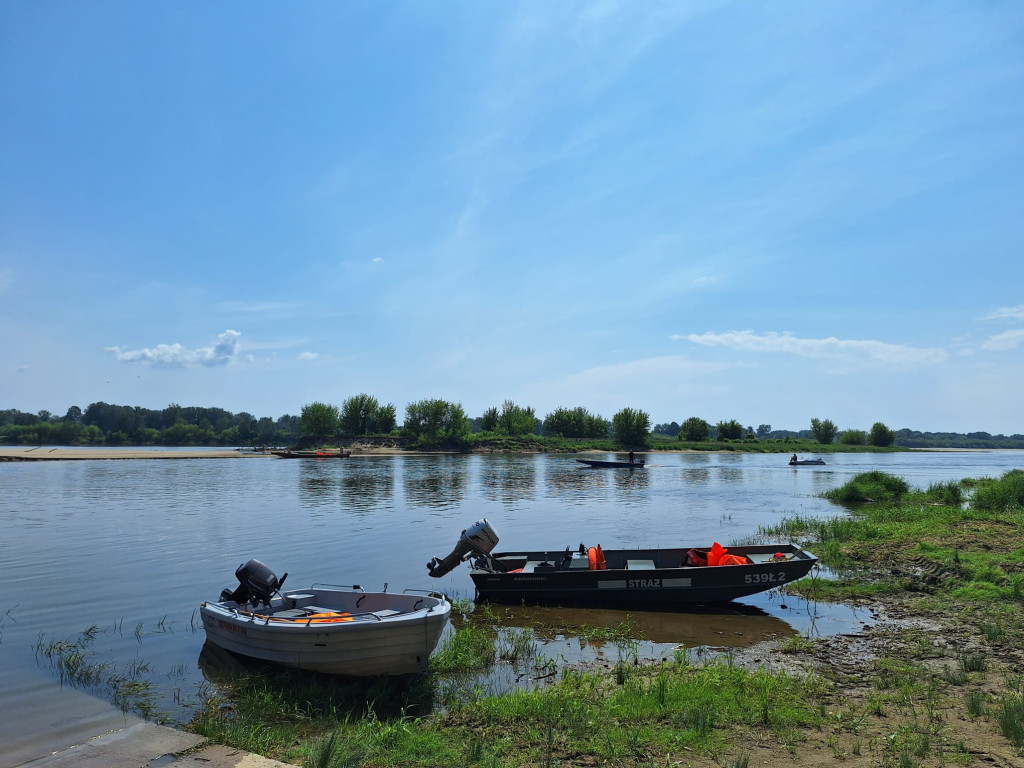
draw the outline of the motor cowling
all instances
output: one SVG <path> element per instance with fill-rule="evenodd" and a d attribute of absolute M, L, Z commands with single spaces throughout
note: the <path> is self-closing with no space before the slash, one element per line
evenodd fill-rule
<path fill-rule="evenodd" d="M 499 539 L 495 531 L 486 518 L 476 522 L 461 533 L 459 540 L 451 553 L 443 559 L 435 557 L 427 564 L 429 575 L 433 577 L 440 577 L 445 575 L 470 556 L 474 554 L 489 554 L 495 547 Z"/>
<path fill-rule="evenodd" d="M 269 602 L 274 593 L 278 591 L 287 577 L 287 572 L 279 579 L 269 567 L 257 559 L 251 559 L 236 569 L 235 575 L 240 584 L 234 591 L 224 590 L 221 596 L 222 601 L 231 600 L 239 604 L 253 602 L 257 604 Z"/>

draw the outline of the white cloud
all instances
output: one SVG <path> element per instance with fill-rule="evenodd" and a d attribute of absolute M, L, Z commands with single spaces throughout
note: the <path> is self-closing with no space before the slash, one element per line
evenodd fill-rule
<path fill-rule="evenodd" d="M 383 263 L 384 259 L 380 257 L 376 257 L 372 259 L 372 263 L 377 264 L 379 263 Z"/>
<path fill-rule="evenodd" d="M 235 357 L 238 347 L 239 331 L 227 330 L 217 338 L 217 343 L 213 347 L 190 350 L 177 343 L 169 345 L 161 344 L 155 347 L 136 350 L 123 350 L 119 347 L 109 347 L 104 349 L 113 353 L 118 361 L 132 363 L 144 363 L 153 365 L 171 367 L 216 366 L 228 365 Z"/>
<path fill-rule="evenodd" d="M 995 310 L 982 318 L 984 320 L 1013 320 L 1024 321 L 1024 304 L 1013 307 L 1000 308 Z"/>
<path fill-rule="evenodd" d="M 982 344 L 982 349 L 989 351 L 1006 351 L 1012 349 L 1021 344 L 1024 344 L 1024 329 L 1015 329 L 992 336 L 989 340 Z"/>
<path fill-rule="evenodd" d="M 789 333 L 772 332 L 757 334 L 751 331 L 732 331 L 724 333 L 708 333 L 670 336 L 674 340 L 685 339 L 704 346 L 723 346 L 737 350 L 764 353 L 785 353 L 811 358 L 844 357 L 859 357 L 885 363 L 935 364 L 945 361 L 949 355 L 945 350 L 936 348 L 916 348 L 873 340 L 844 340 L 833 337 L 818 339 L 796 337 Z"/>
<path fill-rule="evenodd" d="M 303 361 L 310 360 L 314 360 L 319 357 L 319 353 L 313 352 L 303 352 L 298 355 L 297 359 Z"/>

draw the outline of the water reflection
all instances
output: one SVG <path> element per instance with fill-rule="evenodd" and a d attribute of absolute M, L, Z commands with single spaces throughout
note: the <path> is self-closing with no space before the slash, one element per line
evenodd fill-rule
<path fill-rule="evenodd" d="M 727 483 L 738 483 L 744 481 L 744 470 L 740 467 L 731 467 L 721 466 L 717 468 L 717 477 L 719 481 Z"/>
<path fill-rule="evenodd" d="M 536 459 L 532 456 L 504 455 L 495 457 L 481 464 L 479 471 L 479 482 L 487 498 L 509 503 L 532 499 L 536 491 Z"/>
<path fill-rule="evenodd" d="M 634 504 L 643 502 L 643 493 L 650 485 L 650 469 L 613 469 L 604 471 L 611 473 L 613 479 L 614 489 L 618 492 L 620 500 L 628 504 Z"/>
<path fill-rule="evenodd" d="M 458 506 L 463 502 L 468 485 L 467 457 L 457 456 L 440 456 L 438 457 L 402 457 L 401 463 L 402 481 L 406 504 L 437 509 L 450 509 Z"/>
<path fill-rule="evenodd" d="M 680 475 L 684 484 L 694 486 L 705 485 L 710 481 L 711 477 L 709 469 L 701 467 L 684 467 L 681 471 Z"/>
<path fill-rule="evenodd" d="M 393 462 L 386 460 L 369 459 L 349 462 L 345 474 L 342 478 L 339 490 L 339 496 L 343 506 L 349 509 L 367 512 L 383 508 L 392 509 L 395 486 L 395 466 Z"/>
<path fill-rule="evenodd" d="M 394 483 L 394 468 L 392 463 L 381 463 L 357 461 L 303 461 L 299 470 L 298 485 L 300 505 L 311 510 L 337 510 L 364 514 L 393 505 Z"/>
<path fill-rule="evenodd" d="M 707 607 L 702 610 L 670 611 L 630 611 L 596 608 L 488 605 L 488 610 L 495 615 L 502 626 L 533 628 L 537 637 L 543 640 L 574 638 L 582 646 L 594 641 L 585 639 L 588 633 L 581 628 L 614 629 L 628 639 L 642 639 L 653 643 L 692 647 L 702 646 L 735 648 L 749 646 L 765 640 L 795 636 L 798 632 L 791 625 L 755 606 L 734 603 L 719 607 Z"/>

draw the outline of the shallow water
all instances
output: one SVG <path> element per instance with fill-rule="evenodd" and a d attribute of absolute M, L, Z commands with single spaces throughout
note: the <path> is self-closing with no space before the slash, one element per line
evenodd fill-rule
<path fill-rule="evenodd" d="M 644 470 L 592 470 L 563 455 L 439 456 L 364 456 L 342 461 L 292 460 L 269 458 L 126 461 L 9 462 L 0 464 L 0 578 L 5 587 L 0 609 L 0 765 L 12 765 L 74 743 L 125 721 L 98 696 L 86 697 L 66 685 L 36 649 L 96 627 L 87 658 L 118 673 L 148 664 L 144 674 L 160 690 L 156 709 L 186 721 L 205 680 L 197 662 L 205 639 L 198 621 L 198 604 L 234 584 L 234 568 L 256 556 L 296 588 L 316 582 L 361 585 L 368 589 L 435 588 L 469 600 L 473 593 L 466 565 L 437 581 L 428 577 L 425 565 L 433 555 L 447 555 L 465 526 L 486 516 L 502 538 L 499 548 L 556 548 L 601 543 L 604 547 L 688 546 L 741 541 L 793 514 L 841 516 L 845 510 L 817 497 L 861 471 L 876 469 L 903 476 L 915 487 L 967 477 L 995 476 L 1024 465 L 1024 451 L 825 455 L 827 466 L 790 468 L 784 454 L 653 454 Z M 658 614 L 633 619 L 645 634 L 637 652 L 656 658 L 680 646 L 738 647 L 770 635 L 828 634 L 859 626 L 866 617 L 841 606 L 816 606 L 768 592 L 742 601 L 753 611 L 710 615 Z M 521 609 L 503 619 L 510 628 L 541 623 L 566 629 L 538 639 L 542 655 L 573 660 L 610 651 L 574 640 L 572 625 L 621 625 L 625 612 Z"/>

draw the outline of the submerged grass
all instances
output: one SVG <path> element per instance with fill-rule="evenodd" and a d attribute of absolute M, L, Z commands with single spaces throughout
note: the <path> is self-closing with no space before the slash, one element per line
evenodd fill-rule
<path fill-rule="evenodd" d="M 151 671 L 149 664 L 145 661 L 135 660 L 120 668 L 112 663 L 96 661 L 92 651 L 93 645 L 101 630 L 98 626 L 92 625 L 73 639 L 49 639 L 41 633 L 37 641 L 34 650 L 37 663 L 41 665 L 44 661 L 58 674 L 61 686 L 67 685 L 105 696 L 124 713 L 132 713 L 144 718 L 165 723 L 169 718 L 156 707 L 161 695 L 158 688 L 148 676 Z"/>

